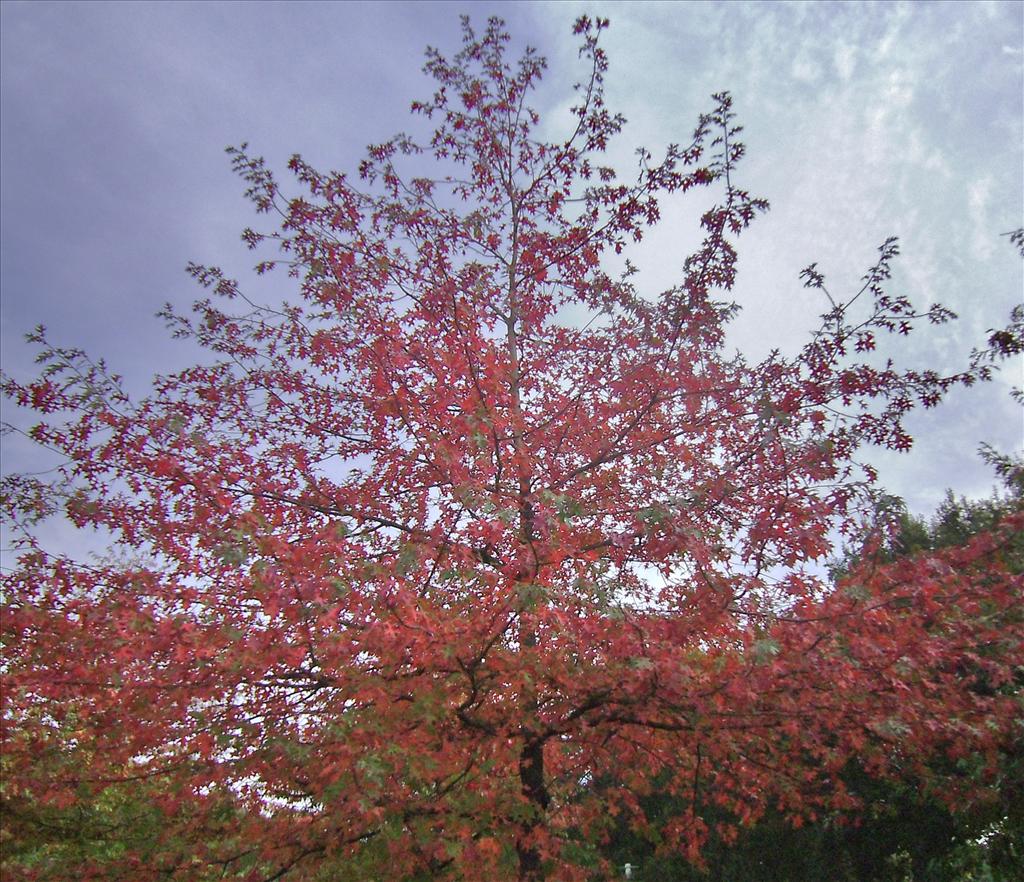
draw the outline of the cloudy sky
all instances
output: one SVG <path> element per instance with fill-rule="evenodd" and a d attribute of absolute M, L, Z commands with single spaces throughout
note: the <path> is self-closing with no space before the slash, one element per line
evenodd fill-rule
<path fill-rule="evenodd" d="M 610 17 L 608 102 L 630 121 L 613 154 L 629 162 L 634 148 L 687 140 L 712 91 L 731 90 L 749 150 L 741 183 L 773 204 L 742 244 L 738 298 L 744 307 L 729 342 L 756 357 L 775 347 L 795 351 L 824 307 L 797 280 L 799 269 L 816 260 L 837 294 L 855 290 L 884 238 L 897 234 L 903 246 L 894 287 L 924 306 L 939 300 L 962 315 L 957 325 L 901 348 L 908 360 L 955 370 L 1022 297 L 1022 262 L 1002 234 L 1022 225 L 1022 90 L 1024 7 L 1019 3 L 467 3 L 130 3 L 2 2 L 2 46 L 2 365 L 15 377 L 29 375 L 33 352 L 18 341 L 35 323 L 46 323 L 56 341 L 104 355 L 138 393 L 153 373 L 186 366 L 194 353 L 168 338 L 155 313 L 166 300 L 186 305 L 197 293 L 182 269 L 188 260 L 219 264 L 241 278 L 252 263 L 238 236 L 253 219 L 222 149 L 246 140 L 279 171 L 295 151 L 320 167 L 353 170 L 365 147 L 407 126 L 409 101 L 430 94 L 420 70 L 427 43 L 448 51 L 459 44 L 458 15 L 506 17 L 517 43 L 533 45 L 549 58 L 549 73 L 535 100 L 552 139 L 565 119 L 578 66 L 571 22 L 581 12 Z M 994 481 L 975 453 L 980 442 L 1019 452 L 1024 435 L 1021 410 L 1008 396 L 1023 372 L 1018 361 L 985 389 L 954 395 L 942 408 L 914 420 L 918 444 L 909 456 L 878 456 L 884 484 L 921 512 L 931 511 L 947 486 L 966 494 L 985 494 Z M 704 202 L 690 201 L 673 208 L 633 258 L 642 268 L 641 283 L 653 291 L 675 283 Z M 4 469 L 30 468 L 33 457 L 21 443 L 7 438 Z"/>

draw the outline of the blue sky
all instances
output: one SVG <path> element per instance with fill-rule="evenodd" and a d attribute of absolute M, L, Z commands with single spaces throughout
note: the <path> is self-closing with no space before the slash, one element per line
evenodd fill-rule
<path fill-rule="evenodd" d="M 5 371 L 25 377 L 34 352 L 18 340 L 41 321 L 58 341 L 104 356 L 138 393 L 153 373 L 186 366 L 195 353 L 168 338 L 155 313 L 166 300 L 186 305 L 198 292 L 182 270 L 188 260 L 218 264 L 243 280 L 252 262 L 238 235 L 253 219 L 222 148 L 246 140 L 279 171 L 294 151 L 320 166 L 352 171 L 366 146 L 408 126 L 407 104 L 430 89 L 420 72 L 424 46 L 456 47 L 459 14 L 505 16 L 518 43 L 535 45 L 549 60 L 549 74 L 535 101 L 555 138 L 568 110 L 577 65 L 571 22 L 582 12 L 610 17 L 608 103 L 630 120 L 612 154 L 630 163 L 633 149 L 687 139 L 711 92 L 730 89 L 749 150 L 742 183 L 772 201 L 772 210 L 741 243 L 740 283 L 734 295 L 744 307 L 729 343 L 756 356 L 775 346 L 793 352 L 824 307 L 796 280 L 799 269 L 816 260 L 838 294 L 855 288 L 885 237 L 898 234 L 903 245 L 894 286 L 923 306 L 939 300 L 962 315 L 957 325 L 901 346 L 902 357 L 955 370 L 1022 296 L 1022 262 L 1001 234 L 1023 225 L 1022 91 L 1024 8 L 1020 3 L 476 3 L 54 3 L 5 1 L 0 6 L 2 45 L 2 361 Z M 994 481 L 974 451 L 983 440 L 1005 451 L 1022 449 L 1022 412 L 1008 394 L 1023 372 L 1019 361 L 987 388 L 953 396 L 943 407 L 913 420 L 918 445 L 909 456 L 879 455 L 883 483 L 924 513 L 935 506 L 947 486 L 965 494 L 985 493 Z M 654 291 L 676 282 L 686 249 L 697 241 L 701 202 L 675 207 L 632 258 L 642 268 L 641 283 Z M 4 469 L 31 468 L 34 455 L 20 442 L 7 438 Z"/>

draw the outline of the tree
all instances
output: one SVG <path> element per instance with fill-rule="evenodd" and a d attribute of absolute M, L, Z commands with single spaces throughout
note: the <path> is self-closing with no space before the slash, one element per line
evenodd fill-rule
<path fill-rule="evenodd" d="M 619 176 L 600 156 L 625 121 L 604 106 L 603 22 L 581 17 L 575 29 L 588 65 L 565 140 L 538 140 L 539 116 L 526 103 L 545 65 L 530 49 L 511 65 L 503 23 L 492 19 L 481 35 L 463 20 L 463 49 L 452 59 L 427 51 L 436 92 L 412 110 L 436 129 L 424 143 L 404 134 L 371 148 L 357 180 L 290 161 L 307 194 L 289 199 L 263 161 L 243 147 L 229 152 L 258 212 L 281 217 L 277 233 L 244 232 L 250 248 L 279 247 L 256 271 L 285 267 L 299 292 L 277 309 L 255 303 L 216 268 L 192 266 L 192 275 L 213 293 L 188 316 L 164 312 L 174 332 L 206 346 L 214 360 L 155 381 L 150 397 L 133 402 L 101 363 L 35 335 L 45 367 L 35 382 L 4 381 L 7 395 L 44 415 L 30 435 L 67 458 L 57 480 L 8 479 L 7 514 L 25 528 L 18 568 L 4 579 L 6 789 L 24 804 L 69 806 L 136 776 L 159 782 L 167 847 L 120 860 L 125 878 L 196 878 L 583 879 L 609 872 L 596 848 L 617 815 L 648 831 L 641 800 L 655 781 L 682 809 L 660 832 L 664 846 L 697 861 L 709 827 L 699 808 L 710 799 L 744 824 L 774 804 L 790 818 L 851 805 L 838 774 L 853 753 L 875 774 L 940 750 L 993 756 L 1020 708 L 1013 693 L 969 690 L 954 670 L 969 657 L 993 684 L 1007 683 L 1021 634 L 1001 627 L 1020 600 L 1000 554 L 1012 518 L 941 566 L 914 561 L 831 588 L 819 565 L 838 533 L 853 533 L 872 501 L 872 472 L 855 461 L 862 446 L 910 447 L 902 419 L 915 405 L 934 406 L 950 387 L 988 376 L 984 362 L 951 377 L 871 362 L 877 338 L 952 317 L 938 305 L 922 312 L 884 288 L 898 246 L 887 240 L 858 293 L 834 298 L 813 265 L 802 276 L 828 300 L 821 326 L 798 355 L 750 364 L 722 347 L 737 261 L 733 241 L 767 206 L 737 183 L 743 150 L 728 94 L 718 94 L 688 144 L 640 154 L 635 175 Z M 613 276 L 614 257 L 658 220 L 662 200 L 713 187 L 720 199 L 702 215 L 703 245 L 683 262 L 680 285 L 655 295 L 635 290 L 632 266 Z M 44 552 L 31 525 L 58 512 L 78 527 L 110 530 L 115 557 L 89 564 Z M 69 736 L 82 763 L 41 769 L 36 748 Z M 987 785 L 985 764 L 972 779 L 949 782 L 951 799 Z M 607 769 L 618 769 L 616 787 L 596 786 Z"/>

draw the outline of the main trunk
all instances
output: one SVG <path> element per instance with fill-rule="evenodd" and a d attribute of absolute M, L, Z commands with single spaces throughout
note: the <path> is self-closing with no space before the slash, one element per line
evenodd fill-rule
<path fill-rule="evenodd" d="M 519 882 L 541 882 L 545 877 L 542 860 L 533 835 L 545 822 L 545 816 L 550 800 L 545 783 L 543 740 L 527 738 L 520 753 L 519 770 L 522 792 L 531 810 L 527 819 L 521 823 L 516 844 L 519 866 Z"/>

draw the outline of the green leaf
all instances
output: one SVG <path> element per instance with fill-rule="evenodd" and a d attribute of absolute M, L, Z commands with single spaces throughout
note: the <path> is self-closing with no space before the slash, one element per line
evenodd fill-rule
<path fill-rule="evenodd" d="M 760 664 L 767 663 L 778 654 L 781 648 L 779 643 L 771 637 L 763 637 L 754 641 L 751 647 L 751 656 L 756 664 Z"/>
<path fill-rule="evenodd" d="M 541 602 L 547 599 L 547 593 L 543 586 L 532 583 L 520 583 L 516 589 L 517 596 L 522 607 L 526 610 L 532 610 Z"/>

